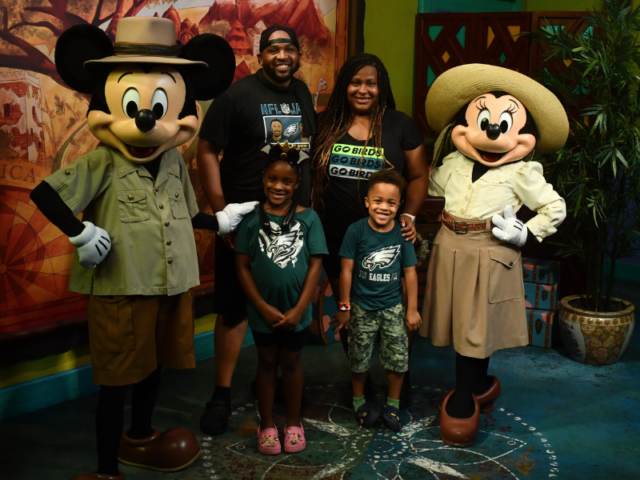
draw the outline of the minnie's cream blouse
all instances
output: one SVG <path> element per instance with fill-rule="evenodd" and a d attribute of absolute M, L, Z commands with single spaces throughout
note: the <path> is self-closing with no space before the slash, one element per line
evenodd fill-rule
<path fill-rule="evenodd" d="M 526 224 L 529 230 L 540 242 L 546 237 L 556 232 L 556 227 L 566 218 L 566 206 L 564 200 L 544 178 L 542 166 L 539 162 L 526 162 L 510 163 L 491 169 L 473 184 L 472 179 L 473 162 L 457 150 L 446 157 L 441 166 L 432 170 L 430 176 L 429 195 L 445 198 L 445 210 L 452 215 L 468 219 L 486 220 L 496 214 L 502 215 L 505 207 L 510 204 L 516 213 L 523 204 L 538 214 Z"/>

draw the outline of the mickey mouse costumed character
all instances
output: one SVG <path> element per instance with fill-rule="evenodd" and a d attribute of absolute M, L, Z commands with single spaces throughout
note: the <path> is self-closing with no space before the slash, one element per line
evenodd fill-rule
<path fill-rule="evenodd" d="M 447 346 L 452 340 L 456 351 L 456 388 L 444 397 L 441 407 L 441 435 L 444 442 L 454 446 L 468 446 L 475 442 L 479 427 L 479 411 L 490 412 L 500 393 L 500 383 L 496 377 L 487 375 L 490 356 L 498 349 L 528 345 L 520 249 L 530 237 L 540 241 L 553 233 L 566 216 L 565 202 L 544 179 L 541 163 L 531 161 L 535 148 L 538 153 L 551 153 L 562 147 L 568 136 L 568 119 L 561 103 L 548 89 L 526 76 L 504 68 L 479 64 L 469 64 L 446 71 L 433 83 L 426 100 L 427 119 L 431 128 L 440 133 L 435 148 L 433 168 L 430 176 L 429 195 L 445 197 L 445 209 L 439 219 L 443 225 L 433 242 L 420 333 L 431 338 L 435 346 Z M 538 214 L 525 225 L 515 214 L 523 204 Z"/>
<path fill-rule="evenodd" d="M 172 428 L 162 434 L 151 427 L 151 417 L 159 391 L 161 367 L 194 368 L 192 288 L 199 284 L 194 228 L 205 228 L 226 233 L 236 227 L 243 215 L 254 209 L 255 203 L 228 206 L 214 217 L 199 212 L 188 172 L 176 147 L 189 141 L 196 133 L 198 124 L 196 100 L 210 99 L 224 91 L 232 81 L 235 67 L 234 53 L 226 41 L 214 35 L 198 35 L 183 48 L 176 40 L 174 24 L 169 19 L 149 18 L 124 18 L 118 22 L 115 47 L 101 29 L 87 25 L 72 27 L 60 36 L 55 53 L 57 70 L 70 89 L 92 94 L 88 114 L 88 127 L 103 145 L 47 178 L 33 190 L 31 197 L 47 218 L 69 236 L 76 249 L 69 290 L 89 294 L 89 333 L 94 382 L 101 385 L 96 415 L 98 472 L 77 476 L 74 480 L 126 478 L 118 469 L 118 462 L 161 471 L 177 471 L 191 464 L 201 453 L 196 438 L 184 428 Z M 122 435 L 124 399 L 129 385 L 133 385 L 131 429 Z M 84 223 L 75 217 L 82 211 Z"/>

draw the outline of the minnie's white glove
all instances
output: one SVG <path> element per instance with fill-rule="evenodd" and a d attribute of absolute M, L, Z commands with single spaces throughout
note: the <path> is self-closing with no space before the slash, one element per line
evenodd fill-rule
<path fill-rule="evenodd" d="M 511 205 L 507 205 L 504 210 L 504 218 L 498 214 L 493 215 L 492 222 L 497 226 L 492 229 L 492 234 L 502 241 L 514 244 L 519 247 L 521 247 L 525 244 L 528 234 L 528 230 L 525 224 L 516 218 L 513 213 L 513 209 Z"/>
<path fill-rule="evenodd" d="M 216 213 L 215 215 L 218 221 L 219 227 L 218 234 L 224 235 L 235 230 L 244 216 L 254 210 L 256 206 L 259 202 L 255 201 L 238 204 L 228 204 L 223 210 Z"/>
<path fill-rule="evenodd" d="M 84 230 L 78 235 L 74 237 L 69 237 L 70 242 L 76 247 L 79 258 L 80 265 L 85 268 L 95 268 L 106 256 L 111 249 L 111 240 L 109 235 L 106 231 L 90 222 L 86 221 L 82 223 L 85 225 Z"/>

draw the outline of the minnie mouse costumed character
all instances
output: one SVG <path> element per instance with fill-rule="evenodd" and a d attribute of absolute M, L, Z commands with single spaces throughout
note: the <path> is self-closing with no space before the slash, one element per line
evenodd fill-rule
<path fill-rule="evenodd" d="M 487 374 L 490 357 L 496 350 L 528 344 L 520 247 L 529 239 L 542 240 L 553 233 L 566 216 L 565 202 L 544 179 L 541 163 L 531 161 L 535 149 L 539 153 L 551 153 L 562 147 L 568 137 L 569 125 L 563 106 L 553 93 L 529 77 L 504 68 L 479 64 L 468 64 L 448 70 L 435 80 L 425 101 L 429 126 L 440 134 L 435 147 L 433 169 L 430 176 L 429 195 L 445 197 L 445 209 L 439 219 L 443 225 L 433 242 L 420 333 L 431 338 L 434 345 L 445 346 L 453 342 L 456 353 L 456 387 L 444 397 L 441 407 L 441 435 L 444 442 L 454 446 L 468 446 L 476 442 L 479 426 L 479 413 L 491 411 L 501 389 L 498 379 Z M 523 204 L 538 214 L 525 224 L 514 216 Z"/>
<path fill-rule="evenodd" d="M 185 428 L 173 428 L 161 433 L 151 427 L 151 418 L 159 391 L 161 367 L 195 368 L 192 288 L 199 284 L 196 247 L 193 228 L 205 228 L 225 233 L 235 228 L 244 214 L 254 209 L 255 203 L 228 206 L 214 217 L 198 212 L 195 194 L 184 162 L 176 147 L 195 137 L 198 127 L 196 100 L 208 100 L 223 92 L 233 80 L 235 65 L 233 50 L 223 38 L 213 35 L 198 35 L 183 47 L 177 42 L 173 21 L 159 18 L 124 18 L 118 22 L 115 46 L 100 28 L 85 25 L 72 27 L 60 36 L 55 51 L 56 69 L 70 88 L 92 96 L 87 117 L 90 130 L 103 145 L 47 178 L 32 191 L 31 198 L 50 221 L 63 231 L 76 247 L 69 290 L 89 294 L 88 324 L 94 383 L 101 385 L 96 415 L 98 472 L 75 476 L 74 480 L 108 479 L 123 480 L 126 476 L 118 470 L 118 462 L 159 471 L 177 471 L 191 464 L 201 452 L 196 438 Z M 123 434 L 123 408 L 128 385 L 133 385 L 131 428 Z M 83 211 L 83 223 L 75 217 Z"/>

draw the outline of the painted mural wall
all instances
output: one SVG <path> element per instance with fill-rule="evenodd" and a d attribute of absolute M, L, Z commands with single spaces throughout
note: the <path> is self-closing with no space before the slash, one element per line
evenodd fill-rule
<path fill-rule="evenodd" d="M 307 83 L 319 108 L 326 104 L 334 83 L 337 53 L 345 49 L 336 43 L 336 27 L 341 11 L 344 18 L 347 2 L 339 0 L 13 0 L 0 7 L 0 162 L 0 333 L 61 321 L 84 313 L 86 298 L 67 291 L 74 249 L 63 234 L 45 219 L 29 200 L 29 192 L 44 178 L 95 148 L 99 142 L 87 129 L 86 114 L 89 97 L 68 89 L 55 70 L 54 54 L 57 38 L 65 29 L 78 24 L 91 24 L 102 28 L 114 40 L 118 19 L 133 16 L 160 16 L 174 21 L 178 39 L 184 44 L 199 33 L 212 33 L 226 38 L 234 49 L 237 67 L 234 81 L 256 72 L 260 68 L 257 59 L 260 32 L 276 23 L 294 28 L 298 34 L 302 50 L 301 67 L 296 76 Z M 213 234 L 196 230 L 201 278 L 204 283 L 213 281 Z M 210 211 L 199 183 L 195 158 L 197 141 L 180 148 L 198 196 L 201 210 Z M 201 108 L 205 113 L 209 103 L 202 103 Z"/>

